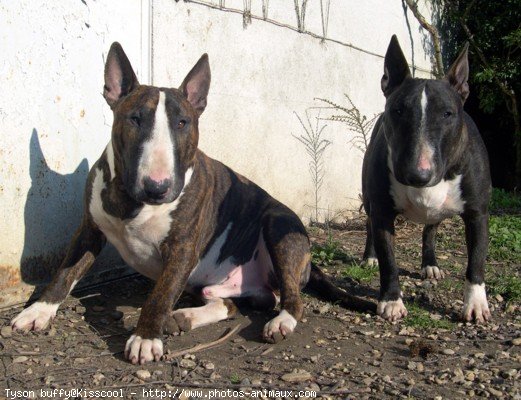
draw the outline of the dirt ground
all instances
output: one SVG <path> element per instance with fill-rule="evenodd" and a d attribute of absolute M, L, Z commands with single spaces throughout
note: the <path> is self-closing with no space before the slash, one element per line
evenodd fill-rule
<path fill-rule="evenodd" d="M 76 389 L 84 392 L 69 393 L 69 398 L 117 398 L 114 394 L 122 394 L 124 398 L 238 398 L 242 393 L 247 397 L 292 398 L 306 395 L 310 398 L 396 398 L 447 399 L 479 397 L 509 399 L 521 399 L 521 314 L 520 305 L 498 295 L 488 296 L 494 320 L 485 326 L 461 323 L 459 319 L 463 296 L 463 276 L 466 259 L 461 223 L 455 219 L 443 223 L 438 242 L 439 263 L 449 275 L 441 283 L 422 281 L 419 275 L 421 231 L 417 225 L 400 222 L 397 228 L 397 256 L 401 270 L 401 282 L 410 317 L 392 325 L 373 315 L 356 313 L 305 295 L 306 309 L 305 317 L 291 337 L 275 345 L 263 343 L 260 336 L 263 325 L 276 314 L 244 309 L 233 319 L 186 333 L 165 336 L 164 344 L 167 354 L 218 339 L 230 328 L 240 325 L 239 331 L 218 347 L 143 366 L 134 366 L 124 360 L 122 350 L 137 321 L 141 306 L 152 285 L 146 278 L 134 277 L 75 293 L 62 305 L 51 328 L 43 333 L 14 334 L 5 326 L 20 309 L 7 310 L 0 314 L 1 333 L 0 342 L 0 398 L 68 398 L 60 389 Z M 378 287 L 378 273 L 368 270 L 361 279 L 346 273 L 353 261 L 360 261 L 365 235 L 362 220 L 352 220 L 337 229 L 310 228 L 313 243 L 319 246 L 328 244 L 345 257 L 327 257 L 322 264 L 338 285 L 354 293 L 376 299 Z M 491 260 L 488 266 L 489 275 L 506 270 L 520 270 L 520 266 Z M 85 390 L 118 390 L 110 396 Z M 179 306 L 189 306 L 192 300 L 183 297 Z"/>

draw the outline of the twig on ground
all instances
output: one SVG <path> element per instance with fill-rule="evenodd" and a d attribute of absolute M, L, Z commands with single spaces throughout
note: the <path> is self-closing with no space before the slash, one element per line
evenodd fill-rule
<path fill-rule="evenodd" d="M 242 324 L 239 324 L 236 326 L 223 336 L 215 341 L 204 343 L 185 349 L 174 352 L 163 356 L 163 360 L 166 361 L 172 360 L 174 358 L 182 356 L 186 354 L 189 354 L 201 351 L 218 346 L 222 344 L 237 332 L 240 328 Z"/>

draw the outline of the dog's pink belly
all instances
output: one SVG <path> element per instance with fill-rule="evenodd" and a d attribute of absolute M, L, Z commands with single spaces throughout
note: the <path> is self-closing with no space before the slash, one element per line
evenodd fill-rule
<path fill-rule="evenodd" d="M 208 253 L 198 264 L 190 276 L 187 286 L 188 291 L 201 288 L 203 297 L 207 299 L 211 298 L 252 297 L 274 291 L 270 284 L 270 277 L 273 273 L 273 266 L 261 232 L 257 244 L 249 261 L 243 264 L 239 265 L 228 259 L 219 264 L 216 261 L 223 243 L 224 243 L 229 229 L 227 228 Z"/>

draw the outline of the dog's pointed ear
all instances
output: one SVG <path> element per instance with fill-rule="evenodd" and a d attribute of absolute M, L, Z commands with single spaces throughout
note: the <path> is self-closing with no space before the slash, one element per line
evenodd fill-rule
<path fill-rule="evenodd" d="M 460 95 L 464 103 L 469 94 L 469 87 L 468 82 L 469 72 L 468 53 L 469 43 L 467 42 L 455 62 L 451 66 L 449 70 L 444 78 Z"/>
<path fill-rule="evenodd" d="M 207 105 L 207 99 L 211 78 L 211 74 L 208 56 L 205 52 L 196 64 L 188 74 L 181 85 L 180 89 L 183 92 L 187 99 L 200 116 Z"/>
<path fill-rule="evenodd" d="M 130 63 L 122 47 L 118 42 L 114 42 L 111 46 L 106 60 L 104 77 L 105 81 L 103 95 L 110 107 L 112 108 L 119 99 L 127 95 L 140 84 L 139 83 Z"/>
<path fill-rule="evenodd" d="M 406 78 L 410 76 L 410 70 L 405 57 L 400 46 L 396 35 L 393 35 L 390 42 L 385 56 L 384 67 L 384 74 L 381 80 L 381 89 L 386 97 L 390 95 Z"/>

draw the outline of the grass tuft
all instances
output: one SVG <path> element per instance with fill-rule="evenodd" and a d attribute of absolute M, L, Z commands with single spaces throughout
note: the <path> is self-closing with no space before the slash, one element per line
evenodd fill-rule
<path fill-rule="evenodd" d="M 454 323 L 446 318 L 442 318 L 441 320 L 435 320 L 431 318 L 429 312 L 421 307 L 416 302 L 406 303 L 406 307 L 408 311 L 408 315 L 404 320 L 404 324 L 411 327 L 425 329 L 445 329 L 449 330 L 454 327 Z"/>
<path fill-rule="evenodd" d="M 489 222 L 490 243 L 489 252 L 489 257 L 496 260 L 506 260 L 516 262 L 521 262 L 521 217 L 510 215 L 503 215 L 499 216 L 491 216 Z"/>
<path fill-rule="evenodd" d="M 351 263 L 351 265 L 347 266 L 343 272 L 343 275 L 350 278 L 355 280 L 360 283 L 373 281 L 371 280 L 377 276 L 379 270 L 377 266 L 372 266 L 362 265 L 355 263 Z"/>

